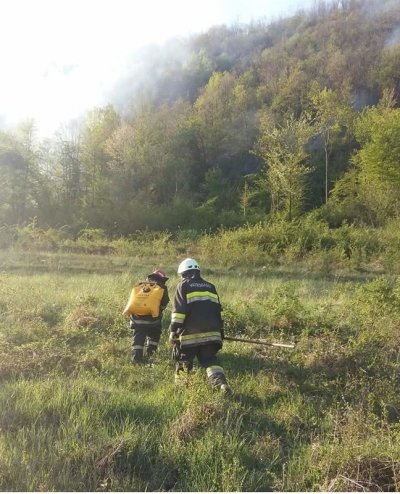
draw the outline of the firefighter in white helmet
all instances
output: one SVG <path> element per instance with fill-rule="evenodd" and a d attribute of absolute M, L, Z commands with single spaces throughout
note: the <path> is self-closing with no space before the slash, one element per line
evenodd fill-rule
<path fill-rule="evenodd" d="M 187 258 L 179 264 L 178 271 L 182 278 L 177 287 L 173 302 L 172 314 L 170 326 L 170 342 L 174 345 L 176 365 L 175 372 L 175 379 L 177 383 L 186 380 L 186 374 L 193 369 L 194 360 L 196 357 L 201 367 L 205 368 L 209 379 L 212 386 L 226 392 L 231 391 L 226 379 L 223 368 L 217 362 L 217 352 L 222 348 L 223 332 L 223 320 L 222 309 L 217 291 L 214 285 L 201 277 L 199 264 L 193 258 Z"/>

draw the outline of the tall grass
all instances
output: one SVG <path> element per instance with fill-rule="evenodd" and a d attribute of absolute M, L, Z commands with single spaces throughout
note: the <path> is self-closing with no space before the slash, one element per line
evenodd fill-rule
<path fill-rule="evenodd" d="M 126 237 L 108 237 L 103 230 L 87 228 L 73 235 L 68 228 L 42 230 L 38 227 L 35 221 L 26 226 L 1 227 L 0 249 L 25 252 L 33 259 L 38 252 L 54 253 L 45 257 L 44 261 L 57 262 L 58 254 L 67 253 L 78 259 L 80 254 L 93 254 L 102 260 L 106 254 L 110 269 L 115 264 L 150 262 L 157 264 L 162 257 L 177 261 L 183 257 L 192 256 L 201 258 L 206 264 L 230 269 L 247 268 L 285 270 L 289 266 L 304 269 L 308 272 L 321 273 L 327 275 L 361 272 L 383 273 L 388 271 L 400 274 L 400 224 L 398 219 L 393 219 L 382 228 L 361 227 L 345 224 L 337 228 L 330 228 L 327 222 L 320 220 L 317 211 L 292 222 L 276 220 L 230 229 L 221 229 L 213 233 L 203 234 L 191 230 L 170 232 L 138 231 Z"/>
<path fill-rule="evenodd" d="M 392 274 L 372 278 L 365 275 L 325 276 L 294 271 L 238 266 L 229 271 L 209 265 L 203 274 L 218 286 L 225 314 L 227 334 L 262 337 L 272 341 L 297 341 L 294 351 L 226 341 L 219 357 L 235 393 L 230 399 L 211 390 L 202 371 L 197 367 L 185 389 L 175 389 L 167 335 L 169 312 L 165 316 L 161 346 L 157 355 L 148 365 L 132 366 L 129 361 L 131 334 L 121 313 L 133 282 L 145 276 L 154 266 L 152 261 L 122 257 L 59 253 L 22 255 L 3 251 L 0 285 L 0 491 L 272 491 L 394 491 L 400 488 L 400 430 L 399 367 L 400 279 Z M 157 258 L 169 274 L 171 295 L 177 282 L 175 255 Z"/>

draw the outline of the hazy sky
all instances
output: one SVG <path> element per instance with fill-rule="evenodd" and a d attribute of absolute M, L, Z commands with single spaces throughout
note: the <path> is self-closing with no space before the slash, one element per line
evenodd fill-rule
<path fill-rule="evenodd" d="M 161 44 L 169 38 L 204 32 L 213 25 L 243 23 L 261 19 L 269 21 L 280 16 L 286 16 L 315 4 L 313 0 L 142 0 L 0 0 L 0 61 L 1 65 L 0 88 L 0 125 L 15 124 L 26 118 L 34 118 L 41 135 L 50 135 L 61 122 L 66 122 L 97 104 L 105 104 L 104 95 L 123 71 L 126 57 L 144 45 L 152 43 Z"/>

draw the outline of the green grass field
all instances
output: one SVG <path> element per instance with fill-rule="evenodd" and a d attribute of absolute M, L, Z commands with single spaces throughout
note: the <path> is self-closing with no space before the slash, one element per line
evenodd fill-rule
<path fill-rule="evenodd" d="M 167 337 L 170 309 L 166 310 L 162 343 L 151 365 L 133 366 L 130 362 L 131 335 L 122 312 L 133 283 L 143 278 L 157 263 L 153 258 L 146 261 L 125 257 L 70 254 L 26 253 L 9 251 L 0 254 L 0 491 L 395 491 L 400 489 L 400 278 L 387 275 L 374 278 L 363 275 L 325 277 L 289 269 L 285 271 L 238 269 L 208 266 L 202 272 L 219 290 L 226 320 L 226 334 L 259 337 L 274 341 L 297 341 L 294 351 L 226 341 L 219 357 L 235 395 L 229 398 L 209 389 L 203 372 L 196 368 L 186 389 L 175 389 L 173 382 L 173 367 Z M 179 278 L 175 273 L 178 261 L 172 257 L 157 260 L 170 276 L 169 286 L 171 297 Z"/>

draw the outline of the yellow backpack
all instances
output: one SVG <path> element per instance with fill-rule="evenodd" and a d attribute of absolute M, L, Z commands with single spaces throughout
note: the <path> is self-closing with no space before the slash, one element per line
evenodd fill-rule
<path fill-rule="evenodd" d="M 124 310 L 123 314 L 134 315 L 158 317 L 160 314 L 160 304 L 164 291 L 165 290 L 155 283 L 151 282 L 143 282 L 133 287 L 129 300 Z"/>

